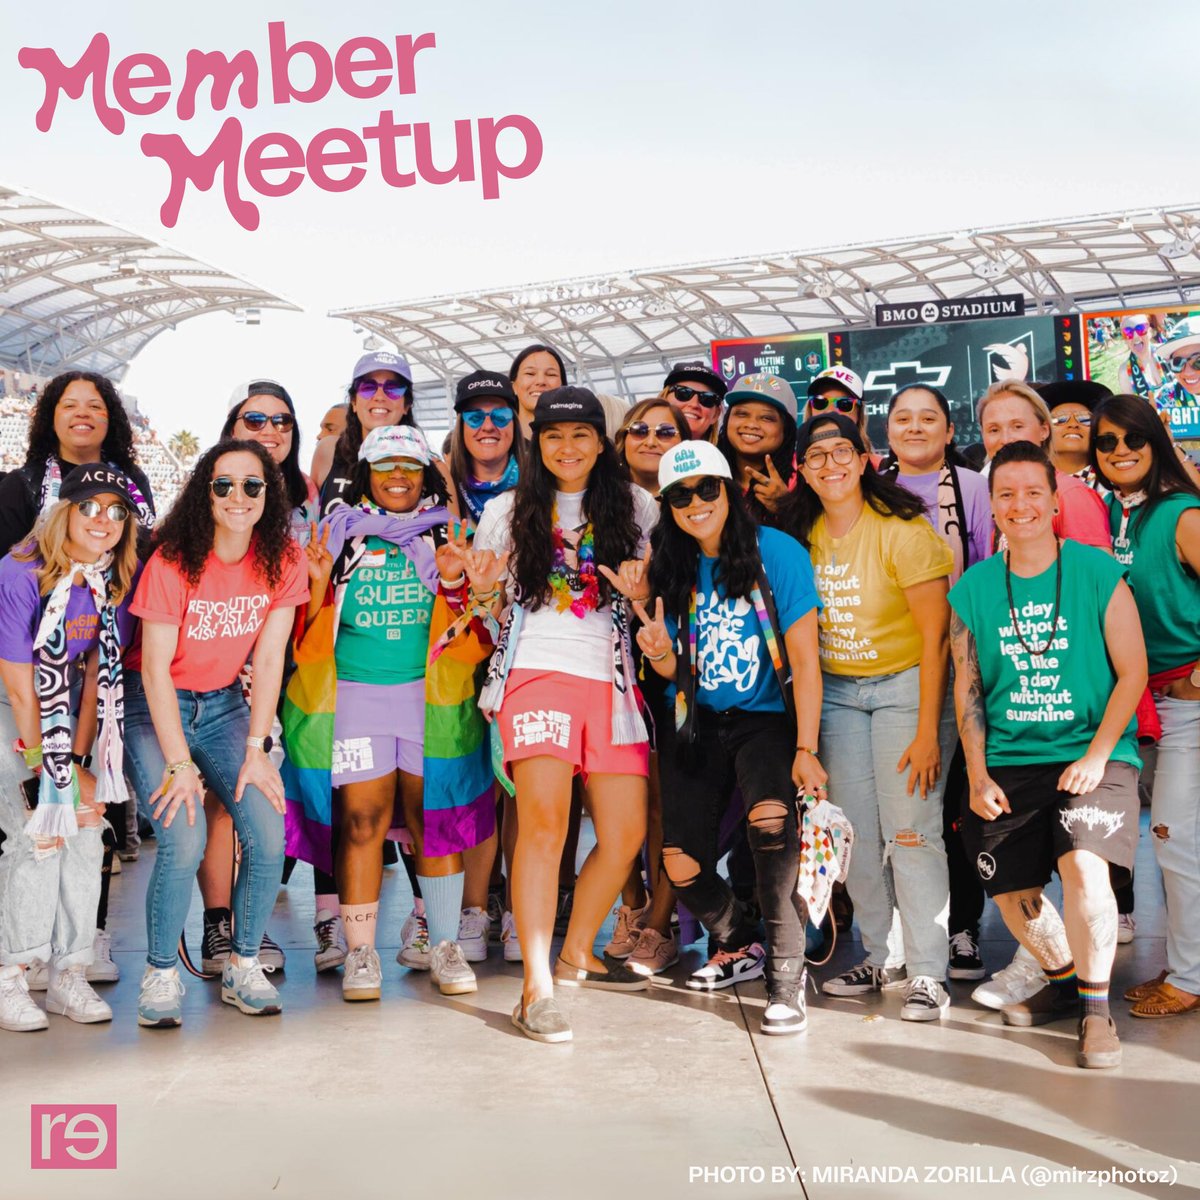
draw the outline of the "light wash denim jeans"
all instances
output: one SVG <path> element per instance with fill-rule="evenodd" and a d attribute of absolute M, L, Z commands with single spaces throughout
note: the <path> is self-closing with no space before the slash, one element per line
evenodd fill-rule
<path fill-rule="evenodd" d="M 232 899 L 234 952 L 247 958 L 256 955 L 280 884 L 284 854 L 284 820 L 258 788 L 247 787 L 239 804 L 234 802 L 237 778 L 243 762 L 249 727 L 249 710 L 238 682 L 210 693 L 176 689 L 183 731 L 193 759 L 207 784 L 232 816 L 242 853 Z M 125 723 L 126 769 L 136 791 L 141 812 L 154 824 L 157 840 L 156 861 L 146 894 L 148 962 L 159 969 L 174 966 L 192 895 L 193 884 L 206 844 L 206 825 L 202 805 L 196 804 L 195 824 L 188 826 L 186 809 L 181 806 L 169 828 L 152 815 L 149 798 L 161 785 L 166 763 L 153 726 L 140 673 L 130 671 L 125 674 Z"/>
<path fill-rule="evenodd" d="M 19 757 L 8 749 L 18 736 L 7 696 L 0 690 L 0 825 L 6 837 L 0 861 L 0 966 L 53 960 L 58 967 L 91 964 L 101 883 L 102 827 L 82 828 L 58 851 L 40 859 L 35 857 L 33 841 L 23 832 L 27 816 L 20 784 L 31 776 Z"/>
<path fill-rule="evenodd" d="M 1200 702 L 1155 696 L 1163 732 L 1158 748 L 1151 803 L 1151 829 L 1156 857 L 1162 873 L 1167 911 L 1166 957 L 1170 984 L 1192 994 L 1200 994 L 1200 849 Z"/>
<path fill-rule="evenodd" d="M 828 773 L 829 801 L 845 810 L 855 834 L 847 883 L 868 961 L 875 966 L 892 968 L 907 964 L 909 978 L 924 974 L 942 981 L 948 966 L 949 877 L 942 832 L 942 786 L 954 745 L 955 727 L 951 697 L 943 709 L 939 732 L 943 776 L 923 800 L 918 789 L 906 794 L 909 771 L 897 772 L 896 765 L 914 737 L 918 722 L 919 667 L 882 676 L 846 677 L 825 673 L 820 739 L 821 761 Z"/>

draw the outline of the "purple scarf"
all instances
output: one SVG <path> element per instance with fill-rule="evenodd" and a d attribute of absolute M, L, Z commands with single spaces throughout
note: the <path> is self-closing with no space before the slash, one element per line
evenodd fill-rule
<path fill-rule="evenodd" d="M 436 592 L 438 576 L 434 549 L 425 535 L 436 527 L 447 524 L 448 510 L 441 505 L 409 514 L 392 514 L 365 502 L 357 507 L 341 506 L 332 510 L 322 521 L 319 537 L 327 527 L 329 531 L 328 548 L 336 563 L 348 539 L 376 536 L 397 546 L 414 565 L 418 576 L 431 592 Z"/>

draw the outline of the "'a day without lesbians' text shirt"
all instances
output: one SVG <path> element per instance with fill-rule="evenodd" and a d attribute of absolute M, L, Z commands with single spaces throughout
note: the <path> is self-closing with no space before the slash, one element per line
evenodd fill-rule
<path fill-rule="evenodd" d="M 950 604 L 974 637 L 984 693 L 987 725 L 986 758 L 989 765 L 1013 765 L 1075 761 L 1086 752 L 1101 722 L 1116 680 L 1104 637 L 1105 613 L 1125 568 L 1106 552 L 1065 539 L 1061 544 L 1062 583 L 1057 624 L 1052 627 L 1057 581 L 1056 564 L 1030 579 L 1011 574 L 1012 608 L 1008 596 L 1004 556 L 999 554 L 968 569 L 949 593 Z M 1136 722 L 1132 717 L 1110 759 L 1141 766 L 1136 745 Z M 1031 655 L 1029 647 L 1046 651 Z"/>

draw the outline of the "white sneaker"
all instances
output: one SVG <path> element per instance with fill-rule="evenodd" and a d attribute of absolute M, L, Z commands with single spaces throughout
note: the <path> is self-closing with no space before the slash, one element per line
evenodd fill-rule
<path fill-rule="evenodd" d="M 382 973 L 382 966 L 377 952 L 373 946 L 363 943 L 346 954 L 342 984 L 343 1000 L 352 1002 L 357 1001 L 379 1000 L 381 995 Z"/>
<path fill-rule="evenodd" d="M 395 960 L 402 965 L 418 970 L 430 970 L 430 951 L 428 930 L 426 917 L 413 910 L 409 915 L 402 928 L 401 935 L 402 945 Z"/>
<path fill-rule="evenodd" d="M 111 1021 L 113 1015 L 110 1006 L 98 996 L 86 979 L 85 966 L 78 965 L 54 970 L 51 975 L 46 997 L 46 1012 L 63 1015 L 79 1023 L 95 1023 Z"/>
<path fill-rule="evenodd" d="M 27 971 L 16 965 L 0 968 L 0 1028 L 17 1032 L 42 1030 L 48 1028 L 48 1021 L 45 1013 L 31 998 L 26 978 Z"/>
<path fill-rule="evenodd" d="M 925 975 L 917 975 L 908 980 L 901 1010 L 901 1019 L 911 1021 L 930 1021 L 939 1020 L 948 1010 L 951 1003 L 950 998 L 941 982 L 933 977 Z"/>
<path fill-rule="evenodd" d="M 26 988 L 30 991 L 46 991 L 49 985 L 49 964 L 40 960 L 36 960 L 27 966 L 24 973 Z"/>
<path fill-rule="evenodd" d="M 463 957 L 469 962 L 481 962 L 486 960 L 491 921 L 486 912 L 477 906 L 462 909 L 457 941 L 462 951 Z"/>
<path fill-rule="evenodd" d="M 237 962 L 237 956 L 231 954 L 223 969 L 221 987 L 221 1000 L 232 1005 L 247 1015 L 276 1015 L 282 1012 L 281 998 L 278 991 L 266 977 L 266 972 L 273 972 L 275 968 L 263 964 L 257 956 Z"/>
<path fill-rule="evenodd" d="M 476 977 L 467 962 L 457 942 L 443 941 L 430 952 L 430 981 L 444 995 L 456 995 L 469 993 L 477 991 Z"/>
<path fill-rule="evenodd" d="M 182 998 L 186 991 L 176 968 L 160 969 L 147 964 L 142 980 L 138 1003 L 138 1024 L 147 1027 L 176 1027 L 182 1024 Z"/>
<path fill-rule="evenodd" d="M 1134 940 L 1136 925 L 1134 914 L 1118 914 L 1117 944 L 1129 944 Z"/>
<path fill-rule="evenodd" d="M 990 981 L 980 984 L 972 993 L 972 999 L 983 1006 L 998 1010 L 1008 1005 L 1019 1003 L 1029 998 L 1046 986 L 1047 980 L 1038 962 L 1024 947 L 1018 947 L 1017 954 L 1007 967 L 995 973 Z"/>
<path fill-rule="evenodd" d="M 512 911 L 504 911 L 501 922 L 501 937 L 504 961 L 511 963 L 523 963 L 523 958 L 514 917 Z"/>
<path fill-rule="evenodd" d="M 112 943 L 111 935 L 105 930 L 97 929 L 93 942 L 93 962 L 86 967 L 86 980 L 90 983 L 105 983 L 118 982 L 120 975 L 119 968 L 113 959 L 111 951 Z"/>
<path fill-rule="evenodd" d="M 321 909 L 316 914 L 316 919 L 313 927 L 317 942 L 317 948 L 314 954 L 315 967 L 318 973 L 335 969 L 343 964 L 348 952 L 342 921 L 327 910 Z"/>

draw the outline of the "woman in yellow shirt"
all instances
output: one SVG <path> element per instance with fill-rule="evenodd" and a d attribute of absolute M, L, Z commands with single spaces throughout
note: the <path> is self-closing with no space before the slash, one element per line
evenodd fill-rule
<path fill-rule="evenodd" d="M 858 426 L 846 416 L 824 413 L 805 422 L 796 437 L 800 481 L 783 514 L 782 527 L 809 548 L 822 605 L 818 643 L 825 687 L 820 736 L 821 759 L 829 774 L 829 798 L 844 809 L 857 834 L 846 886 L 855 905 L 866 960 L 823 985 L 826 994 L 848 997 L 874 992 L 908 974 L 902 1016 L 906 1020 L 938 1020 L 950 1006 L 943 983 L 948 962 L 948 877 L 941 818 L 942 759 L 954 745 L 954 714 L 945 705 L 948 664 L 947 581 L 953 566 L 951 551 L 928 523 L 921 500 L 875 470 Z"/>

